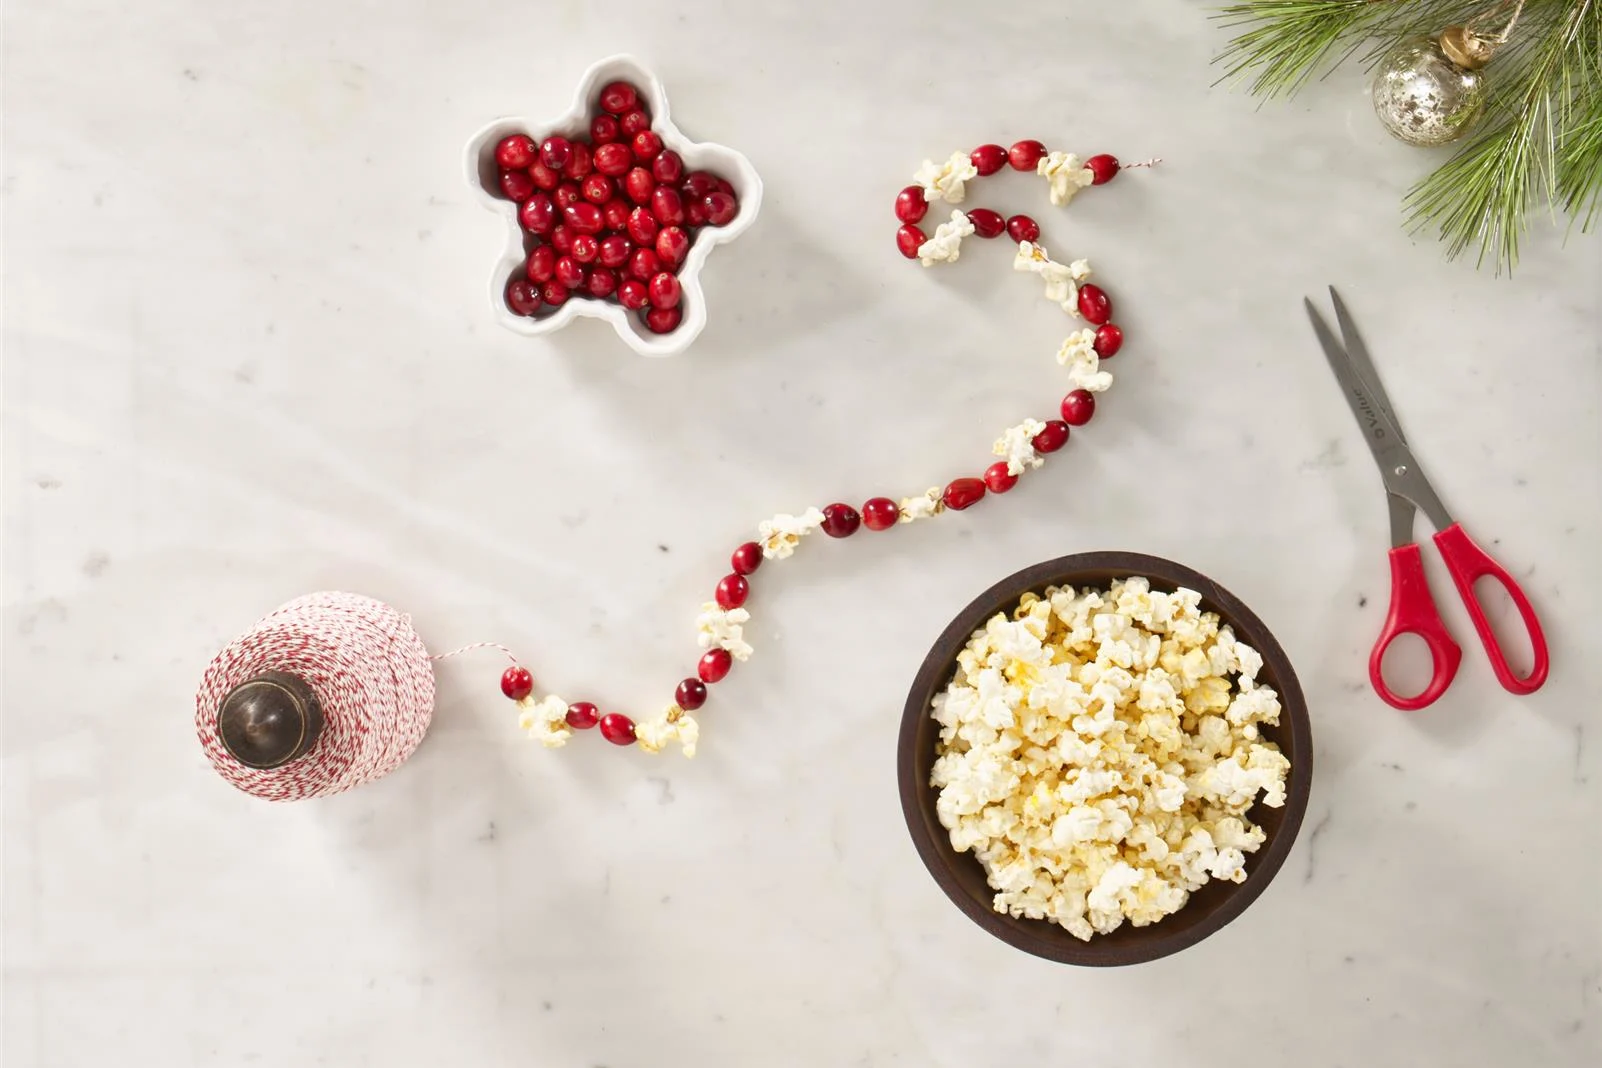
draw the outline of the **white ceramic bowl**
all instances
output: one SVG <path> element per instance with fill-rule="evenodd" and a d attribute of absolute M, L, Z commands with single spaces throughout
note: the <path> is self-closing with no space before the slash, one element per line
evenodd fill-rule
<path fill-rule="evenodd" d="M 754 222 L 762 201 L 762 182 L 745 155 L 719 144 L 691 142 L 672 121 L 663 84 L 634 57 L 620 54 L 595 63 L 583 74 L 574 103 L 564 115 L 551 121 L 534 122 L 521 118 L 503 118 L 487 124 L 468 142 L 465 159 L 467 181 L 483 204 L 505 218 L 508 238 L 488 284 L 492 314 L 507 329 L 526 336 L 549 335 L 577 317 L 601 318 L 611 323 L 619 338 L 643 356 L 677 355 L 691 344 L 706 324 L 707 308 L 698 276 L 711 250 L 736 238 Z M 633 83 L 648 101 L 653 127 L 667 147 L 682 155 L 686 171 L 706 170 L 725 178 L 734 187 L 739 204 L 737 216 L 724 227 L 700 227 L 678 275 L 683 291 L 681 323 L 667 335 L 649 332 L 638 315 L 614 301 L 574 296 L 547 316 L 527 317 L 514 314 L 505 304 L 506 285 L 525 262 L 524 236 L 517 219 L 517 205 L 497 194 L 499 169 L 494 160 L 494 147 L 508 134 L 525 132 L 537 142 L 555 133 L 570 138 L 587 137 L 601 88 L 616 79 Z"/>

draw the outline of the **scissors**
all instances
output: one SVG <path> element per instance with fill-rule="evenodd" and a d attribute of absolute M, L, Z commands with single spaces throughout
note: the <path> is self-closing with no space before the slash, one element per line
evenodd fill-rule
<path fill-rule="evenodd" d="M 1548 652 L 1542 628 L 1531 604 L 1511 574 L 1480 547 L 1447 512 L 1408 446 L 1367 350 L 1343 301 L 1332 285 L 1330 292 L 1343 341 L 1338 341 L 1310 299 L 1304 301 L 1318 339 L 1378 465 L 1387 494 L 1392 547 L 1390 551 L 1391 593 L 1388 615 L 1369 659 L 1369 678 L 1377 694 L 1391 706 L 1408 711 L 1424 708 L 1439 698 L 1451 684 L 1461 661 L 1462 651 L 1445 626 L 1427 584 L 1419 545 L 1412 535 L 1416 512 L 1421 509 L 1437 531 L 1432 538 L 1482 641 L 1496 677 L 1506 690 L 1523 696 L 1540 688 L 1548 677 Z M 1518 610 L 1531 641 L 1534 663 L 1527 675 L 1514 673 L 1475 593 L 1475 582 L 1488 576 L 1501 583 Z M 1381 668 L 1390 644 L 1406 633 L 1422 638 L 1432 658 L 1432 677 L 1423 691 L 1412 697 L 1397 695 L 1386 683 Z"/>

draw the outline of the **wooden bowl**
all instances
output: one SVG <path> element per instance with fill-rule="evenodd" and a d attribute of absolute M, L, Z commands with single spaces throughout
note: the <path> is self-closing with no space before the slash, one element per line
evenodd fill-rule
<path fill-rule="evenodd" d="M 905 705 L 898 745 L 898 779 L 904 817 L 918 853 L 935 881 L 958 908 L 987 932 L 1018 949 L 1053 961 L 1086 966 L 1120 966 L 1155 960 L 1194 945 L 1239 916 L 1276 876 L 1292 847 L 1307 808 L 1313 767 L 1311 728 L 1304 696 L 1285 653 L 1262 621 L 1233 595 L 1200 573 L 1166 559 L 1126 552 L 1091 552 L 1063 557 L 1022 570 L 986 590 L 956 617 L 935 642 L 917 674 Z M 936 813 L 937 789 L 929 784 L 940 729 L 931 714 L 931 700 L 951 682 L 958 652 L 998 612 L 1011 612 L 1025 592 L 1042 593 L 1047 586 L 1108 587 L 1114 579 L 1145 576 L 1154 590 L 1171 591 L 1182 586 L 1202 594 L 1201 609 L 1214 612 L 1264 658 L 1259 680 L 1278 691 L 1283 709 L 1278 726 L 1262 726 L 1263 737 L 1276 743 L 1290 762 L 1285 806 L 1276 809 L 1255 803 L 1247 815 L 1267 833 L 1265 843 L 1246 859 L 1247 880 L 1238 884 L 1213 880 L 1191 895 L 1185 907 L 1154 924 L 1138 928 L 1126 922 L 1111 934 L 1098 934 L 1086 943 L 1051 921 L 1014 918 L 992 908 L 993 893 L 980 862 L 969 852 L 956 852 Z"/>

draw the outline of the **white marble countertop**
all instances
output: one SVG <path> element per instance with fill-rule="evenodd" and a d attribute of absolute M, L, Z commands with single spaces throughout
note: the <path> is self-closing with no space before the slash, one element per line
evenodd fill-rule
<path fill-rule="evenodd" d="M 1455 263 L 1399 227 L 1399 197 L 1436 159 L 1384 136 L 1351 69 L 1284 106 L 1209 87 L 1221 34 L 1198 3 L 878 4 L 284 3 L 248 10 L 181 0 L 131 6 L 12 0 L 5 21 L 4 1061 L 8 1065 L 430 1065 L 652 1068 L 683 1065 L 1582 1065 L 1602 1053 L 1597 662 L 1602 244 L 1540 223 L 1513 281 Z M 1231 928 L 1173 959 L 1111 973 L 1052 966 L 994 942 L 949 905 L 914 856 L 895 796 L 894 743 L 905 687 L 942 623 L 992 580 L 1037 560 L 1090 547 L 1155 551 L 1208 572 L 1254 606 L 1291 654 L 1312 704 L 1319 759 L 1309 817 L 1284 873 Z M 556 690 L 635 707 L 662 701 L 694 655 L 690 618 L 748 525 L 774 511 L 920 488 L 982 460 L 996 430 L 1056 398 L 1061 322 L 991 246 L 938 273 L 895 255 L 890 201 L 922 157 L 1023 136 L 1165 163 L 1053 214 L 1032 181 L 1012 176 L 984 199 L 1046 218 L 1045 241 L 1093 258 L 1131 336 L 1094 430 L 1007 499 L 865 544 L 827 545 L 760 585 L 755 658 L 718 690 L 695 762 L 585 744 L 549 754 L 519 735 L 489 658 L 443 664 L 433 733 L 399 773 L 336 799 L 277 808 L 234 793 L 213 776 L 193 739 L 191 694 L 211 653 L 268 608 L 313 588 L 355 589 L 405 607 L 435 650 L 481 639 L 513 645 Z M 495 114 L 560 112 L 587 63 L 618 50 L 641 55 L 664 79 L 683 130 L 745 151 L 768 183 L 762 218 L 706 267 L 712 323 L 688 355 L 658 362 L 634 356 L 600 322 L 580 322 L 549 344 L 496 329 L 482 296 L 502 222 L 473 204 L 459 174 L 463 140 Z M 1517 573 L 1545 617 L 1555 669 L 1544 691 L 1520 700 L 1500 691 L 1432 552 L 1426 555 L 1465 664 L 1449 697 L 1421 714 L 1392 712 L 1367 690 L 1364 662 L 1386 599 L 1384 495 L 1306 325 L 1300 299 L 1333 281 L 1353 302 L 1412 441 L 1451 507 Z"/>

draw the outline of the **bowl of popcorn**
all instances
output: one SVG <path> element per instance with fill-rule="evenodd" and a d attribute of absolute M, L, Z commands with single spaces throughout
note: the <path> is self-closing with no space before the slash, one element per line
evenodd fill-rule
<path fill-rule="evenodd" d="M 1016 573 L 981 594 L 940 634 L 913 683 L 903 714 L 898 751 L 899 788 L 906 822 L 920 857 L 945 894 L 976 924 L 1016 948 L 1057 962 L 1094 966 L 1128 965 L 1169 955 L 1208 937 L 1241 914 L 1274 877 L 1290 850 L 1307 809 L 1313 758 L 1307 704 L 1285 653 L 1258 617 L 1219 584 L 1173 561 L 1135 553 L 1095 552 L 1062 557 Z"/>

